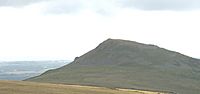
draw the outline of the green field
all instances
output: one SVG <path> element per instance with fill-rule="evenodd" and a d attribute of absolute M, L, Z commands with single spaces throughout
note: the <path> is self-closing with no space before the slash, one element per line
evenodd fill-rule
<path fill-rule="evenodd" d="M 101 87 L 84 86 L 76 85 L 67 85 L 57 84 L 39 83 L 32 82 L 20 81 L 0 81 L 0 94 L 165 94 L 163 93 L 156 92 L 144 91 L 138 90 L 120 89 L 112 89 Z"/>

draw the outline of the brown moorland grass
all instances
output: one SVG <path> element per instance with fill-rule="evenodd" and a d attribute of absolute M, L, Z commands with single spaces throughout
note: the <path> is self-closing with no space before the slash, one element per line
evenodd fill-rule
<path fill-rule="evenodd" d="M 72 85 L 55 84 L 43 83 L 30 82 L 22 81 L 0 81 L 0 94 L 163 94 L 163 93 L 147 91 L 133 90 L 114 89 L 112 89 L 101 87 L 86 86 Z"/>

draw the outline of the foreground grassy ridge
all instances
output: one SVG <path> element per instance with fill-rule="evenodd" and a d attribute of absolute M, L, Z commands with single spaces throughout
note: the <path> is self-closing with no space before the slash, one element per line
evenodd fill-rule
<path fill-rule="evenodd" d="M 42 83 L 29 82 L 19 81 L 0 81 L 0 94 L 164 94 L 162 93 L 146 91 L 134 90 L 130 90 L 124 89 L 126 90 L 120 89 L 116 89 L 116 90 L 100 87 L 85 86 L 71 85 L 54 84 Z"/>

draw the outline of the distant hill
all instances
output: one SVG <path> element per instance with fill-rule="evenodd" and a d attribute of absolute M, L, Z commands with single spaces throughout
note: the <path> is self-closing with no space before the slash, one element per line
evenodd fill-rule
<path fill-rule="evenodd" d="M 27 79 L 28 81 L 43 82 L 57 83 L 68 84 L 91 85 L 108 87 L 113 88 L 121 87 L 122 88 L 132 88 L 154 90 L 169 91 L 174 92 L 180 94 L 199 94 L 200 90 L 200 60 L 190 57 L 184 55 L 177 52 L 167 50 L 154 45 L 149 45 L 126 40 L 112 39 L 108 39 L 102 43 L 96 48 L 81 56 L 76 58 L 73 62 L 67 65 L 57 69 L 48 71 L 39 76 L 33 78 Z"/>

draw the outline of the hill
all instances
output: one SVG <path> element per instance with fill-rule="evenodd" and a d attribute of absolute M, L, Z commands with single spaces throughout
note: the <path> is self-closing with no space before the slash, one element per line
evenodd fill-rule
<path fill-rule="evenodd" d="M 0 81 L 0 94 L 159 94 L 165 94 L 163 93 L 147 91 L 134 90 L 122 89 L 114 89 L 116 90 L 100 87 L 85 86 L 71 85 L 66 85 L 56 84 L 38 83 L 29 82 L 17 81 Z"/>
<path fill-rule="evenodd" d="M 41 82 L 55 83 L 70 84 L 87 85 L 91 85 L 107 87 L 112 88 L 132 88 L 152 90 L 168 91 L 177 93 L 182 94 L 199 94 L 200 90 L 200 60 L 172 51 L 153 45 L 144 44 L 131 41 L 115 39 L 108 39 L 102 43 L 94 49 L 85 54 L 81 56 L 76 58 L 73 62 L 67 65 L 57 69 L 48 71 L 39 76 L 32 78 L 26 80 L 30 81 Z"/>

